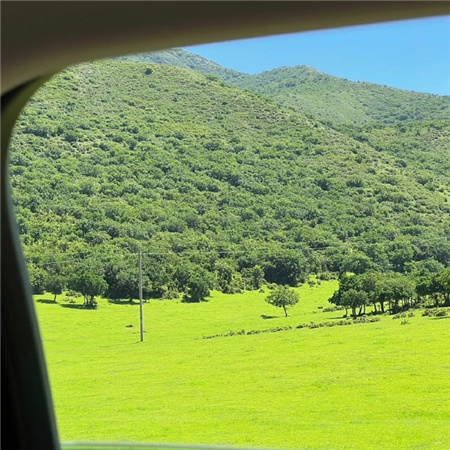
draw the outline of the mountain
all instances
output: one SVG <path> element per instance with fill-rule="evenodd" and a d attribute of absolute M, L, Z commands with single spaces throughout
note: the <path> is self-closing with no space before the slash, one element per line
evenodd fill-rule
<path fill-rule="evenodd" d="M 214 74 L 223 81 L 260 94 L 304 114 L 309 114 L 319 120 L 337 124 L 362 124 L 379 123 L 392 124 L 400 122 L 436 120 L 450 120 L 450 97 L 407 91 L 365 82 L 354 82 L 322 73 L 309 66 L 283 67 L 253 75 L 244 74 L 223 67 L 200 56 L 181 49 L 172 50 L 122 57 L 120 60 L 138 62 L 150 62 L 192 69 L 204 74 Z"/>
<path fill-rule="evenodd" d="M 161 295 L 184 287 L 187 273 L 199 273 L 203 277 L 222 277 L 221 288 L 231 291 L 260 266 L 267 281 L 294 285 L 309 273 L 374 268 L 399 271 L 434 270 L 450 263 L 450 193 L 449 122 L 440 121 L 385 125 L 333 127 L 280 105 L 272 100 L 193 71 L 168 65 L 105 60 L 66 69 L 46 84 L 30 101 L 17 123 L 11 149 L 10 171 L 15 209 L 24 250 L 34 281 L 53 268 L 71 273 L 78 267 L 95 266 L 111 287 L 135 277 L 136 255 L 139 248 L 147 255 L 146 274 L 152 292 Z"/>
<path fill-rule="evenodd" d="M 199 55 L 180 49 L 175 48 L 163 51 L 128 55 L 116 58 L 114 59 L 120 61 L 146 63 L 150 63 L 170 65 L 182 68 L 194 70 L 205 75 L 215 75 L 223 81 L 230 82 L 238 78 L 246 78 L 246 74 L 230 69 L 224 67 Z"/>
<path fill-rule="evenodd" d="M 407 91 L 365 82 L 354 82 L 322 73 L 308 66 L 297 66 L 295 67 L 284 67 L 243 78 L 239 78 L 235 84 L 241 88 L 250 90 L 269 97 L 286 106 L 291 107 L 304 114 L 310 114 L 319 120 L 339 124 L 360 124 L 377 123 L 392 124 L 401 122 L 435 120 L 450 120 L 450 97 Z"/>

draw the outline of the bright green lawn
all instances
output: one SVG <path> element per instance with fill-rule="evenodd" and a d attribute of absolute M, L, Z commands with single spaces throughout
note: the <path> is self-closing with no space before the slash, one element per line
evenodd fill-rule
<path fill-rule="evenodd" d="M 260 329 L 283 325 L 341 319 L 343 312 L 323 313 L 317 306 L 329 306 L 327 299 L 337 286 L 336 282 L 325 282 L 313 289 L 306 286 L 300 288 L 301 300 L 286 320 L 283 311 L 264 303 L 265 294 L 254 292 L 232 295 L 214 293 L 209 303 L 185 304 L 178 301 L 153 301 L 144 305 L 145 323 L 145 343 L 139 343 L 139 307 L 135 305 L 115 305 L 101 299 L 98 310 L 83 310 L 60 307 L 64 303 L 62 295 L 58 304 L 36 302 L 49 369 L 61 440 L 66 441 L 132 441 L 290 448 L 349 449 L 407 449 L 450 448 L 450 354 L 448 346 L 450 334 L 450 319 L 422 317 L 419 311 L 406 325 L 385 315 L 380 322 L 340 327 L 293 330 L 247 336 L 235 336 L 204 340 L 201 336 L 245 329 Z M 261 315 L 278 317 L 264 320 Z M 52 296 L 38 296 L 37 300 Z"/>

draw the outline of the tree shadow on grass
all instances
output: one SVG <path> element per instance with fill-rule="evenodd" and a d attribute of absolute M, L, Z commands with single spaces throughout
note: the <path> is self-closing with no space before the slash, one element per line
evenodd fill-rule
<path fill-rule="evenodd" d="M 188 296 L 183 296 L 181 300 L 181 303 L 199 304 L 202 303 L 209 302 L 209 299 L 207 298 L 202 299 L 201 301 L 199 300 L 195 300 Z"/>
<path fill-rule="evenodd" d="M 133 300 L 112 299 L 108 299 L 108 303 L 110 304 L 121 305 L 139 305 L 139 303 L 138 301 L 136 302 Z M 145 299 L 144 302 L 145 304 Z"/>
<path fill-rule="evenodd" d="M 278 316 L 271 316 L 262 314 L 261 317 L 261 318 L 265 320 L 279 318 Z"/>
<path fill-rule="evenodd" d="M 54 305 L 58 304 L 58 303 L 52 300 L 48 299 L 37 299 L 36 301 L 40 303 L 47 304 L 54 304 Z"/>
<path fill-rule="evenodd" d="M 60 306 L 64 308 L 72 309 L 87 310 L 95 310 L 98 308 L 94 307 L 90 307 L 78 304 L 61 304 Z"/>
<path fill-rule="evenodd" d="M 446 319 L 450 319 L 450 316 L 443 316 L 441 317 L 433 317 L 432 320 L 439 320 Z"/>

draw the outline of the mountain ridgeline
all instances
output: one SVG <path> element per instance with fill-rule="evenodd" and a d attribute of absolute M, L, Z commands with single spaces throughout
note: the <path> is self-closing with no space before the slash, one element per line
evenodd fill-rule
<path fill-rule="evenodd" d="M 281 67 L 254 75 L 249 75 L 225 68 L 200 56 L 181 49 L 174 49 L 166 51 L 126 56 L 120 60 L 166 64 L 195 70 L 206 75 L 216 75 L 220 80 L 246 90 L 258 93 L 272 99 L 281 105 L 292 108 L 303 114 L 308 114 L 319 120 L 334 124 L 353 124 L 357 125 L 375 123 L 393 124 L 401 122 L 433 120 L 450 120 L 450 97 L 407 91 L 365 82 L 354 82 L 322 73 L 309 66 Z"/>
<path fill-rule="evenodd" d="M 423 276 L 437 272 L 450 264 L 450 215 L 449 98 L 408 92 L 366 83 L 355 83 L 332 77 L 303 66 L 279 69 L 254 76 L 237 73 L 179 49 L 152 55 L 141 55 L 94 62 L 66 69 L 46 84 L 31 100 L 18 121 L 11 149 L 10 169 L 16 217 L 35 292 L 46 289 L 46 280 L 65 280 L 73 273 L 90 271 L 103 279 L 110 298 L 137 298 L 137 251 L 143 251 L 144 297 L 170 297 L 202 288 L 231 292 L 259 288 L 263 281 L 294 286 L 312 274 L 363 273 L 370 269 Z"/>

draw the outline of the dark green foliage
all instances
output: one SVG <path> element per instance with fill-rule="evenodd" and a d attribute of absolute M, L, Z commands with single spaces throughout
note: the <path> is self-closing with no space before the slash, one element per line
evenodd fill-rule
<path fill-rule="evenodd" d="M 450 311 L 448 308 L 436 308 L 432 309 L 427 309 L 423 312 L 422 316 L 435 317 L 446 317 Z"/>
<path fill-rule="evenodd" d="M 45 291 L 52 293 L 54 296 L 54 301 L 56 302 L 57 295 L 60 295 L 65 288 L 67 283 L 65 277 L 61 276 L 63 275 L 51 274 L 53 275 L 48 275 L 46 280 L 45 281 Z"/>
<path fill-rule="evenodd" d="M 272 283 L 296 286 L 307 272 L 306 266 L 306 262 L 301 253 L 294 251 L 284 250 L 286 251 L 279 251 L 275 253 L 269 253 L 266 257 L 266 261 L 264 267 L 264 277 L 268 282 Z"/>
<path fill-rule="evenodd" d="M 367 295 L 364 291 L 360 290 L 356 290 L 352 288 L 343 292 L 341 298 L 341 305 L 352 310 L 352 314 L 355 319 L 356 317 L 356 309 L 367 304 Z"/>
<path fill-rule="evenodd" d="M 414 284 L 412 280 L 405 276 L 397 273 L 392 273 L 387 276 L 385 275 L 379 287 L 378 295 L 377 295 L 380 302 L 389 302 L 389 309 L 394 313 L 398 311 L 401 303 L 404 305 L 411 305 L 415 293 Z"/>
<path fill-rule="evenodd" d="M 363 252 L 352 252 L 345 257 L 342 262 L 341 271 L 342 273 L 351 272 L 357 274 L 362 274 L 366 272 L 374 266 L 374 264 L 370 257 L 366 256 Z"/>
<path fill-rule="evenodd" d="M 82 294 L 84 298 L 84 306 L 88 308 L 95 308 L 96 306 L 95 296 L 101 295 L 105 293 L 108 287 L 107 283 L 102 277 L 87 269 L 83 270 L 80 270 L 69 279 L 68 287 Z"/>
<path fill-rule="evenodd" d="M 246 268 L 242 269 L 242 276 L 245 288 L 249 290 L 256 290 L 261 288 L 264 283 L 264 271 L 261 266 L 257 265 L 251 268 Z"/>
<path fill-rule="evenodd" d="M 33 294 L 43 294 L 45 291 L 47 274 L 45 270 L 35 267 L 31 265 L 29 268 L 29 277 L 32 289 Z"/>
<path fill-rule="evenodd" d="M 209 274 L 204 270 L 198 270 L 190 275 L 189 281 L 187 283 L 187 291 L 185 295 L 183 300 L 187 302 L 200 302 L 205 300 L 210 294 L 211 284 L 211 280 Z"/>
<path fill-rule="evenodd" d="M 346 309 L 352 309 L 352 315 L 356 317 L 356 309 L 360 308 L 358 314 L 365 312 L 365 307 L 369 304 L 373 304 L 375 314 L 379 303 L 380 312 L 384 313 L 386 302 L 390 312 L 394 313 L 419 306 L 421 297 L 447 298 L 444 291 L 440 291 L 441 287 L 440 280 L 445 279 L 446 269 L 429 277 L 414 278 L 395 272 L 382 273 L 370 270 L 360 275 L 346 274 L 341 277 L 339 289 L 335 291 L 329 302 Z"/>
<path fill-rule="evenodd" d="M 436 278 L 437 292 L 441 295 L 444 300 L 444 305 L 450 305 L 450 267 L 449 267 L 437 273 Z"/>
<path fill-rule="evenodd" d="M 450 268 L 446 268 L 434 273 L 419 277 L 417 280 L 415 290 L 419 297 L 431 298 L 434 303 L 435 307 L 439 306 L 441 299 L 445 306 L 450 306 Z"/>

